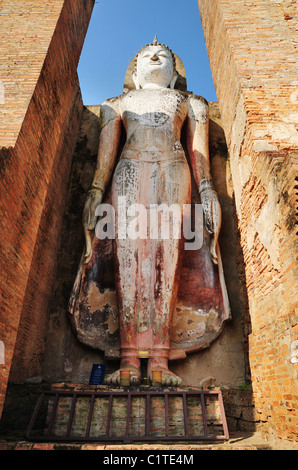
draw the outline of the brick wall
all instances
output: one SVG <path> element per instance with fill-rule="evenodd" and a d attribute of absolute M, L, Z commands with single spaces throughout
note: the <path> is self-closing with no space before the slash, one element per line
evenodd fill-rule
<path fill-rule="evenodd" d="M 52 295 L 52 287 L 56 272 L 57 252 L 59 245 L 61 233 L 62 220 L 61 216 L 64 212 L 67 186 L 71 160 L 78 128 L 78 123 L 82 109 L 82 101 L 78 83 L 73 88 L 70 102 L 61 131 L 61 137 L 59 141 L 57 151 L 49 179 L 49 183 L 33 253 L 22 309 L 10 375 L 10 380 L 16 382 L 40 375 L 45 339 L 48 328 L 48 311 Z"/>
<path fill-rule="evenodd" d="M 1 42 L 0 51 L 1 62 L 0 77 L 4 87 L 4 106 L 1 106 L 0 145 L 5 147 L 14 146 L 17 139 L 31 98 L 43 65 L 52 36 L 63 5 L 63 0 L 55 0 L 51 2 L 31 1 L 21 2 L 17 0 L 3 0 L 0 6 L 0 38 Z"/>
<path fill-rule="evenodd" d="M 76 69 L 93 6 L 94 0 L 72 0 L 45 2 L 40 0 L 21 2 L 4 0 L 1 5 L 0 27 L 1 80 L 4 87 L 4 100 L 2 100 L 0 138 L 1 173 L 0 228 L 1 233 L 0 270 L 1 305 L 0 322 L 0 339 L 5 345 L 5 363 L 1 364 L 0 389 L 0 413 L 3 404 L 7 382 L 15 349 L 16 364 L 13 369 L 14 378 L 37 374 L 46 324 L 48 301 L 55 262 L 58 235 L 63 211 L 63 201 L 82 103 L 78 91 Z M 39 291 L 33 303 L 32 294 L 39 286 Z M 19 339 L 15 348 L 17 333 Z"/>
<path fill-rule="evenodd" d="M 297 381 L 297 266 L 296 262 L 297 250 L 297 179 L 298 157 L 297 109 L 298 95 L 296 35 L 297 23 L 297 2 L 288 0 L 283 1 L 263 0 L 236 0 L 232 2 L 225 0 L 198 1 L 205 37 L 231 160 L 231 166 L 245 271 L 246 284 L 251 324 L 251 332 L 248 339 L 253 391 L 257 417 L 265 434 L 283 446 L 297 441 L 297 412 L 298 404 Z"/>

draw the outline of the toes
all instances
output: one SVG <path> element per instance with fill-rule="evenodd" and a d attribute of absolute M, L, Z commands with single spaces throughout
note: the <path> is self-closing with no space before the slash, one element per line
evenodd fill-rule
<path fill-rule="evenodd" d="M 180 386 L 182 382 L 182 379 L 179 377 L 173 374 L 163 373 L 162 375 L 162 379 L 161 384 L 164 386 Z"/>
<path fill-rule="evenodd" d="M 107 377 L 107 384 L 111 384 L 115 385 L 120 383 L 120 376 L 116 373 L 117 374 L 112 374 Z"/>
<path fill-rule="evenodd" d="M 120 385 L 120 373 L 119 371 L 115 371 L 117 372 L 111 374 L 107 377 L 106 382 L 108 384 L 116 385 Z M 130 371 L 130 383 L 134 385 L 137 385 L 139 381 L 139 377 L 136 373 L 135 371 Z"/>
<path fill-rule="evenodd" d="M 166 382 L 165 380 L 166 385 L 170 386 L 170 384 L 171 386 L 173 381 L 172 377 L 167 377 Z"/>
<path fill-rule="evenodd" d="M 176 377 L 176 386 L 180 386 L 182 383 L 182 379 L 180 377 Z"/>
<path fill-rule="evenodd" d="M 177 376 L 173 376 L 171 379 L 172 385 L 175 386 L 180 386 L 182 382 L 182 379 L 181 378 Z"/>
<path fill-rule="evenodd" d="M 113 384 L 118 385 L 120 385 L 120 377 L 118 374 L 115 378 L 114 376 Z"/>

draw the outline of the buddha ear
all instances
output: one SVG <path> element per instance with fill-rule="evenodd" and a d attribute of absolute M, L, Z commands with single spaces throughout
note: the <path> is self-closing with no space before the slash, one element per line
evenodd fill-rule
<path fill-rule="evenodd" d="M 140 85 L 138 79 L 136 71 L 134 71 L 132 75 L 133 81 L 135 85 L 137 91 L 138 90 L 140 89 Z"/>
<path fill-rule="evenodd" d="M 173 89 L 175 88 L 175 84 L 176 84 L 178 78 L 178 74 L 176 70 L 175 69 L 172 80 L 170 84 L 170 88 Z"/>

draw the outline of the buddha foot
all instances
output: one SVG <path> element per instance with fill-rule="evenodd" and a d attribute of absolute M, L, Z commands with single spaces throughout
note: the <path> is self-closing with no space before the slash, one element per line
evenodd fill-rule
<path fill-rule="evenodd" d="M 125 367 L 121 368 L 108 376 L 106 382 L 110 385 L 120 385 L 120 374 L 121 370 L 129 370 L 130 372 L 130 380 L 129 378 L 130 385 L 138 385 L 140 381 L 140 369 L 135 366 L 131 365 L 126 365 Z"/>
<path fill-rule="evenodd" d="M 180 386 L 182 382 L 182 379 L 178 376 L 169 370 L 168 367 L 163 364 L 158 364 L 158 362 L 154 359 L 152 360 L 153 364 L 152 363 L 151 365 L 149 360 L 148 369 L 148 374 L 150 378 L 150 379 L 152 383 L 152 372 L 154 371 L 158 371 L 158 370 L 162 372 L 161 385 L 166 386 Z"/>

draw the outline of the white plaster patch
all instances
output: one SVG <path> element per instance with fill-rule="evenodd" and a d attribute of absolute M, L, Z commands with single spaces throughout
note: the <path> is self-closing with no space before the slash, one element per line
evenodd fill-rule
<path fill-rule="evenodd" d="M 291 93 L 290 97 L 290 101 L 294 104 L 298 103 L 298 87 L 296 90 Z"/>
<path fill-rule="evenodd" d="M 194 309 L 194 314 L 197 315 L 201 315 L 205 316 L 203 315 L 208 316 L 209 314 L 209 312 L 207 312 L 202 309 L 198 309 L 196 312 Z"/>
<path fill-rule="evenodd" d="M 0 104 L 3 105 L 5 104 L 5 88 L 4 84 L 1 79 L 0 82 Z"/>
<path fill-rule="evenodd" d="M 298 121 L 298 112 L 290 114 L 288 116 L 283 118 L 283 121 L 287 123 L 292 123 L 296 124 Z"/>
<path fill-rule="evenodd" d="M 232 127 L 231 138 L 231 145 L 232 153 L 237 157 L 240 155 L 246 128 L 247 121 L 247 117 L 244 106 L 244 100 L 242 94 L 241 94 L 237 105 L 235 119 Z"/>
<path fill-rule="evenodd" d="M 272 262 L 274 266 L 278 269 L 279 267 L 279 256 L 278 243 L 274 243 L 275 236 L 275 232 L 279 224 L 278 197 L 278 191 L 274 180 L 269 182 L 268 191 L 268 197 L 267 201 L 264 205 L 258 218 L 255 224 L 255 228 L 259 235 L 260 240 L 268 252 Z"/>
<path fill-rule="evenodd" d="M 298 364 L 298 340 L 296 340 L 291 342 L 291 355 L 290 360 L 292 364 Z"/>
<path fill-rule="evenodd" d="M 267 129 L 255 129 L 253 132 L 254 137 L 259 138 L 265 137 L 269 137 L 269 134 Z"/>
<path fill-rule="evenodd" d="M 275 123 L 277 124 L 272 124 L 268 125 L 268 129 L 271 135 L 273 140 L 280 141 L 286 141 L 290 143 L 290 144 L 294 146 L 298 146 L 298 133 L 296 129 L 294 124 L 280 123 Z"/>
<path fill-rule="evenodd" d="M 255 152 L 272 151 L 277 151 L 278 149 L 278 147 L 276 145 L 272 144 L 266 140 L 256 140 L 254 143 L 254 147 L 253 147 Z"/>
<path fill-rule="evenodd" d="M 252 168 L 251 161 L 251 159 L 249 155 L 243 155 L 240 162 L 239 161 L 239 166 L 241 182 L 242 188 L 248 180 L 250 176 Z"/>

